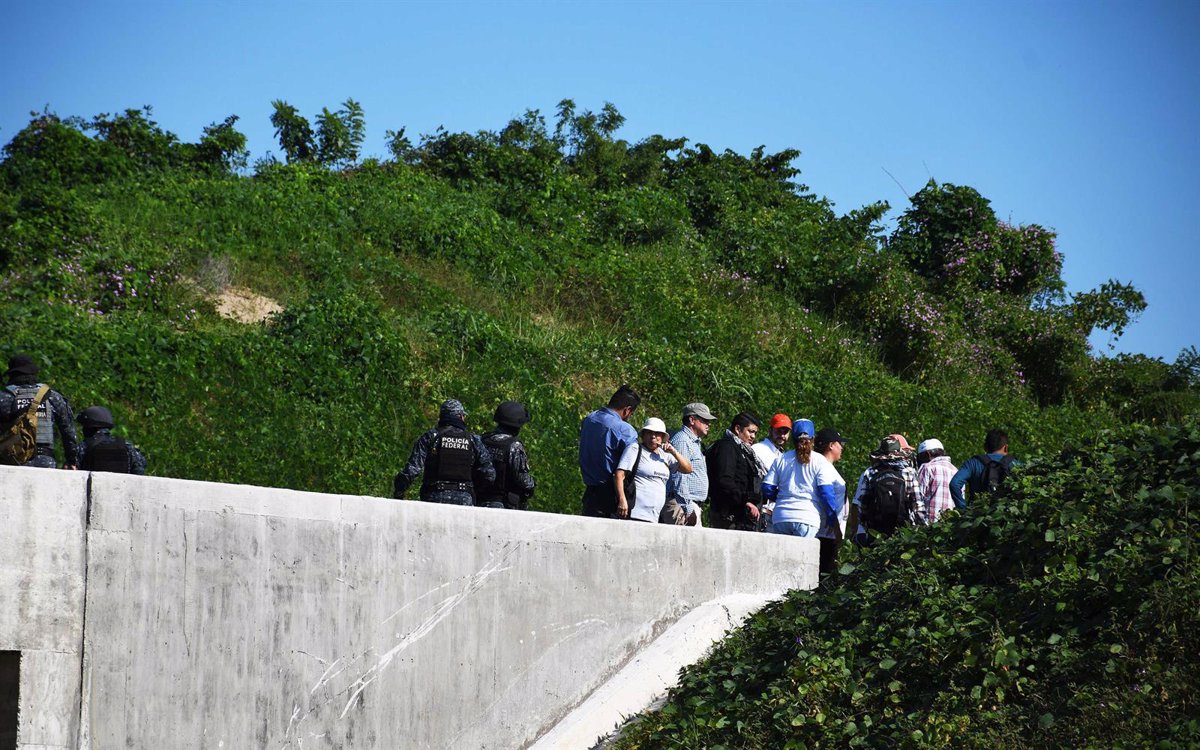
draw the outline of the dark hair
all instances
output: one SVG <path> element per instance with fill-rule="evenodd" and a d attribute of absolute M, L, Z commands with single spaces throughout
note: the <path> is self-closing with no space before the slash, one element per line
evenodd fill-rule
<path fill-rule="evenodd" d="M 984 449 L 986 453 L 993 453 L 1008 445 L 1008 437 L 1007 432 L 1001 429 L 993 429 L 987 433 L 984 444 Z"/>
<path fill-rule="evenodd" d="M 608 407 L 617 410 L 629 407 L 635 408 L 640 405 L 641 398 L 633 389 L 629 384 L 622 384 L 609 400 Z"/>
<path fill-rule="evenodd" d="M 738 429 L 744 429 L 752 424 L 761 428 L 761 422 L 754 414 L 747 412 L 740 412 L 732 419 L 729 430 L 734 431 Z"/>

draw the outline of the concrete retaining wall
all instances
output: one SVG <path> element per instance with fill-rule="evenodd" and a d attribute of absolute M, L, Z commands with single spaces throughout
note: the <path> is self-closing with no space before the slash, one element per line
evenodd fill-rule
<path fill-rule="evenodd" d="M 42 538 L 13 555 L 10 543 L 0 547 L 1 592 L 11 579 L 40 604 L 0 618 L 0 647 L 59 654 L 74 665 L 74 681 L 56 682 L 56 702 L 22 717 L 20 747 L 524 748 L 543 736 L 684 615 L 705 603 L 733 595 L 768 597 L 816 583 L 816 542 L 760 535 L 163 479 L 0 468 L 0 534 Z M 22 664 L 22 706 L 42 674 Z M 48 556 L 47 546 L 72 548 Z"/>
<path fill-rule="evenodd" d="M 84 628 L 86 474 L 0 467 L 0 651 L 20 651 L 18 739 L 24 749 L 76 748 L 79 724 L 81 658 Z"/>

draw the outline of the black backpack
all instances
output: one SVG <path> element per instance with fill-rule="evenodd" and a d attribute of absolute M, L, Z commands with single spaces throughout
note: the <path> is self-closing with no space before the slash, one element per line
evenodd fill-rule
<path fill-rule="evenodd" d="M 906 522 L 908 514 L 907 482 L 899 468 L 888 466 L 877 472 L 871 480 L 862 500 L 863 524 L 868 529 L 884 534 L 890 534 Z"/>
<path fill-rule="evenodd" d="M 1001 488 L 1011 471 L 1013 458 L 1005 454 L 998 462 L 985 453 L 976 457 L 984 466 L 984 471 L 979 480 L 979 486 L 976 491 L 994 493 Z"/>
<path fill-rule="evenodd" d="M 514 498 L 510 497 L 509 486 L 509 479 L 510 461 L 513 445 L 516 441 L 516 437 L 510 434 L 501 432 L 490 432 L 482 436 L 482 443 L 487 448 L 496 473 L 496 479 L 491 484 L 477 488 L 477 494 L 482 501 L 501 500 L 511 507 L 515 507 L 512 502 Z"/>

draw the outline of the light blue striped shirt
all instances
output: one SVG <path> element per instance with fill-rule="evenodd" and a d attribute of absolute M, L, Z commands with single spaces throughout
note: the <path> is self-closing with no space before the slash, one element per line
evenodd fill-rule
<path fill-rule="evenodd" d="M 691 474 L 672 473 L 667 486 L 668 497 L 674 497 L 683 508 L 684 512 L 689 514 L 695 509 L 692 503 L 702 503 L 707 499 L 709 483 L 701 439 L 685 426 L 671 436 L 670 442 L 682 456 L 690 460 L 693 470 Z"/>

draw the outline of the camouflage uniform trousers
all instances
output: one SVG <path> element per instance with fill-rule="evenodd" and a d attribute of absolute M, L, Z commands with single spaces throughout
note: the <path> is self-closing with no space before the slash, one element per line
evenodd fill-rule
<path fill-rule="evenodd" d="M 39 453 L 23 465 L 29 467 L 57 469 L 57 462 L 55 456 Z"/>
<path fill-rule="evenodd" d="M 474 506 L 474 498 L 471 493 L 458 490 L 436 490 L 426 493 L 422 493 L 420 499 L 423 501 L 436 503 L 469 506 Z"/>

